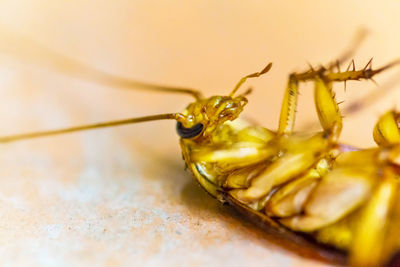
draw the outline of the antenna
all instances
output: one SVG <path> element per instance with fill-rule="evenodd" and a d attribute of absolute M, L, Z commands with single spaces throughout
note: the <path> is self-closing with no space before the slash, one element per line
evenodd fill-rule
<path fill-rule="evenodd" d="M 15 54 L 20 58 L 22 56 L 33 62 L 38 62 L 44 65 L 50 65 L 51 69 L 55 69 L 63 74 L 98 83 L 107 85 L 113 87 L 118 87 L 126 89 L 151 90 L 152 91 L 177 93 L 188 94 L 192 96 L 197 100 L 201 99 L 202 95 L 200 91 L 195 89 L 189 88 L 159 85 L 130 79 L 116 75 L 110 74 L 95 67 L 86 64 L 68 56 L 63 55 L 55 50 L 45 46 L 39 42 L 20 34 L 6 30 L 0 24 L 0 37 L 2 49 L 6 48 L 8 52 Z"/>
<path fill-rule="evenodd" d="M 183 114 L 177 113 L 169 113 L 167 114 L 163 114 L 132 118 L 121 120 L 110 121 L 91 124 L 76 126 L 75 127 L 63 128 L 52 130 L 19 134 L 7 136 L 0 137 L 0 143 L 5 143 L 17 141 L 26 139 L 30 139 L 42 137 L 62 134 L 81 131 L 103 128 L 144 122 L 150 121 L 161 120 L 179 120 L 185 117 Z"/>

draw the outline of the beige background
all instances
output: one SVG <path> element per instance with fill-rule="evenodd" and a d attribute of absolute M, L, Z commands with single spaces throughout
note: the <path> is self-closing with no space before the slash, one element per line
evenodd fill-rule
<path fill-rule="evenodd" d="M 375 67 L 400 56 L 400 3 L 396 1 L 322 1 L 195 1 L 191 0 L 181 1 L 107 1 L 1 0 L 0 5 L 0 135 L 181 110 L 191 99 L 185 96 L 118 90 L 58 73 L 49 55 L 39 53 L 29 41 L 15 36 L 20 35 L 37 41 L 54 50 L 111 73 L 151 82 L 199 88 L 206 94 L 227 94 L 241 76 L 259 70 L 269 61 L 275 62 L 270 74 L 248 83 L 255 88 L 245 113 L 267 127 L 275 129 L 287 75 L 292 71 L 305 69 L 307 61 L 315 65 L 335 58 L 349 42 L 358 28 L 366 27 L 371 34 L 354 58 L 361 68 L 373 55 Z M 235 266 L 324 266 L 324 264 L 304 259 L 282 247 L 227 208 L 222 207 L 202 191 L 183 168 L 173 122 L 164 121 L 3 145 L 0 149 L 0 265 L 17 266 L 133 266 L 180 266 L 226 265 Z M 372 145 L 372 126 L 381 112 L 399 105 L 400 83 L 392 92 L 361 113 L 345 120 L 343 141 L 360 146 Z M 299 126 L 315 118 L 310 86 L 303 86 L 299 109 Z M 342 84 L 338 86 L 338 99 L 345 100 L 358 98 L 376 87 L 372 82 L 351 83 L 344 95 Z M 391 77 L 389 72 L 375 79 L 382 84 Z"/>

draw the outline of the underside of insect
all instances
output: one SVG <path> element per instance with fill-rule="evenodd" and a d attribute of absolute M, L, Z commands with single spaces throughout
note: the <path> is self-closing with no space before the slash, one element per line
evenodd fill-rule
<path fill-rule="evenodd" d="M 332 88 L 333 83 L 354 80 L 368 80 L 399 62 L 395 61 L 374 70 L 370 60 L 363 69 L 356 69 L 353 60 L 346 71 L 341 71 L 340 66 L 348 55 L 324 67 L 313 68 L 301 73 L 294 73 L 289 76 L 280 115 L 279 125 L 276 131 L 252 125 L 238 117 L 248 102 L 246 96 L 250 90 L 236 96 L 237 91 L 248 78 L 258 77 L 268 72 L 273 64 L 269 64 L 261 71 L 243 77 L 229 95 L 205 98 L 196 90 L 128 82 L 103 75 L 103 80 L 124 86 L 137 86 L 148 89 L 192 94 L 196 100 L 180 113 L 172 113 L 93 124 L 48 131 L 1 137 L 1 143 L 84 130 L 164 119 L 176 120 L 182 153 L 187 166 L 201 186 L 209 193 L 223 203 L 229 203 L 266 230 L 299 245 L 299 249 L 318 258 L 341 264 L 348 263 L 353 266 L 380 266 L 400 263 L 400 191 L 398 177 L 400 173 L 400 113 L 393 110 L 384 113 L 379 119 L 373 131 L 373 137 L 378 146 L 367 149 L 357 149 L 338 142 L 342 128 L 342 116 Z M 314 100 L 322 131 L 310 134 L 293 132 L 300 83 L 307 81 L 314 82 Z"/>
<path fill-rule="evenodd" d="M 342 117 L 332 90 L 332 83 L 342 81 L 368 79 L 395 64 L 391 63 L 378 69 L 372 69 L 369 62 L 364 69 L 333 72 L 331 68 L 320 68 L 290 75 L 282 107 L 278 130 L 272 131 L 262 127 L 248 125 L 237 118 L 247 101 L 243 95 L 218 96 L 199 100 L 189 105 L 183 113 L 185 119 L 178 123 L 178 131 L 181 135 L 181 146 L 186 163 L 200 184 L 212 195 L 221 201 L 230 203 L 260 224 L 267 225 L 296 242 L 323 244 L 323 248 L 314 251 L 343 264 L 341 257 L 348 252 L 351 266 L 380 266 L 396 255 L 400 245 L 398 225 L 400 206 L 400 196 L 398 186 L 398 178 L 400 165 L 400 133 L 398 127 L 400 120 L 400 114 L 394 111 L 390 111 L 381 116 L 373 132 L 374 139 L 379 146 L 361 150 L 337 143 L 342 127 Z M 299 82 L 314 81 L 314 99 L 322 131 L 312 134 L 293 133 Z M 263 71 L 246 77 L 258 76 L 269 70 L 270 64 Z M 294 238 L 295 233 L 302 233 Z"/>

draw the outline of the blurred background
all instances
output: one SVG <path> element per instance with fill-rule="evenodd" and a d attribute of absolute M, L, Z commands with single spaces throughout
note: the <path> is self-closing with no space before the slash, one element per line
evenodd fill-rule
<path fill-rule="evenodd" d="M 246 84 L 254 88 L 245 111 L 246 116 L 271 129 L 276 129 L 281 102 L 288 73 L 305 70 L 308 62 L 314 66 L 334 60 L 350 43 L 358 29 L 365 28 L 370 33 L 355 55 L 356 66 L 361 68 L 373 57 L 373 66 L 379 66 L 400 57 L 400 38 L 398 32 L 400 3 L 396 1 L 283 1 L 175 1 L 131 0 L 99 1 L 2 0 L 0 6 L 0 135 L 17 133 L 182 110 L 192 100 L 189 96 L 117 89 L 102 84 L 82 79 L 66 70 L 67 63 L 54 57 L 53 51 L 109 73 L 152 83 L 198 88 L 207 95 L 227 94 L 242 76 L 260 70 L 271 60 L 274 64 L 269 74 Z M 162 121 L 1 145 L 0 152 L 0 257 L 5 265 L 14 266 L 129 266 L 141 264 L 151 266 L 207 265 L 256 266 L 328 266 L 323 263 L 303 258 L 292 251 L 288 251 L 226 207 L 222 207 L 202 191 L 183 167 L 173 122 Z M 342 142 L 362 147 L 372 146 L 372 128 L 380 113 L 400 105 L 400 82 L 395 83 L 400 70 L 395 68 L 375 78 L 381 88 L 371 82 L 348 82 L 346 93 L 341 83 L 336 86 L 338 98 L 347 104 L 372 92 L 378 92 L 375 103 L 369 103 L 363 111 L 345 119 Z M 299 103 L 297 129 L 302 129 L 316 119 L 310 83 L 302 86 Z M 392 87 L 384 89 L 388 82 Z"/>

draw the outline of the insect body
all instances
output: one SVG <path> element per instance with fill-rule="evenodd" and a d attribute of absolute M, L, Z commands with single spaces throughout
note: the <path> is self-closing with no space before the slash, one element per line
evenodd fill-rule
<path fill-rule="evenodd" d="M 381 116 L 373 132 L 377 147 L 360 150 L 338 143 L 342 127 L 342 117 L 332 89 L 332 83 L 351 80 L 370 79 L 398 62 L 394 62 L 380 68 L 372 69 L 370 61 L 363 69 L 340 71 L 339 66 L 343 60 L 326 67 L 290 75 L 284 97 L 277 132 L 251 124 L 238 118 L 248 101 L 246 96 L 250 91 L 236 95 L 239 88 L 248 78 L 257 77 L 268 72 L 272 65 L 268 64 L 262 71 L 245 76 L 228 96 L 213 96 L 205 99 L 197 90 L 174 88 L 138 83 L 134 84 L 103 75 L 103 80 L 126 86 L 134 85 L 156 90 L 187 93 L 197 98 L 183 112 L 157 115 L 12 136 L 0 137 L 0 143 L 77 131 L 164 119 L 176 120 L 182 153 L 187 166 L 201 186 L 209 193 L 222 202 L 228 202 L 267 230 L 297 243 L 320 257 L 340 263 L 345 262 L 345 255 L 349 254 L 349 263 L 354 266 L 378 266 L 399 262 L 400 237 L 400 196 L 398 182 L 400 170 L 400 113 L 390 111 Z M 295 119 L 299 82 L 314 81 L 314 99 L 322 131 L 311 134 L 293 133 Z M 333 71 L 337 64 L 338 71 Z"/>
<path fill-rule="evenodd" d="M 374 131 L 374 138 L 379 147 L 362 150 L 351 149 L 337 142 L 342 126 L 342 118 L 332 90 L 332 82 L 339 81 L 368 79 L 387 68 L 390 64 L 380 69 L 372 70 L 367 67 L 362 70 L 333 73 L 325 69 L 317 71 L 311 70 L 302 74 L 294 74 L 290 76 L 281 112 L 280 124 L 276 132 L 261 127 L 248 125 L 244 122 L 235 120 L 246 102 L 244 96 L 232 97 L 213 97 L 193 103 L 182 113 L 191 119 L 186 129 L 193 129 L 202 124 L 202 131 L 196 131 L 188 138 L 182 135 L 181 145 L 185 161 L 200 184 L 212 195 L 223 202 L 229 202 L 257 220 L 262 221 L 272 227 L 285 227 L 292 231 L 305 233 L 315 241 L 350 253 L 350 262 L 355 266 L 378 266 L 394 255 L 398 247 L 399 240 L 391 240 L 390 236 L 397 232 L 395 211 L 398 197 L 399 149 L 400 134 L 398 128 L 399 115 L 393 111 L 388 112 L 379 119 Z M 299 81 L 313 80 L 315 85 L 314 90 L 315 102 L 319 118 L 323 131 L 311 135 L 293 134 L 293 129 Z M 181 125 L 185 125 L 185 121 L 178 124 L 178 133 Z"/>

